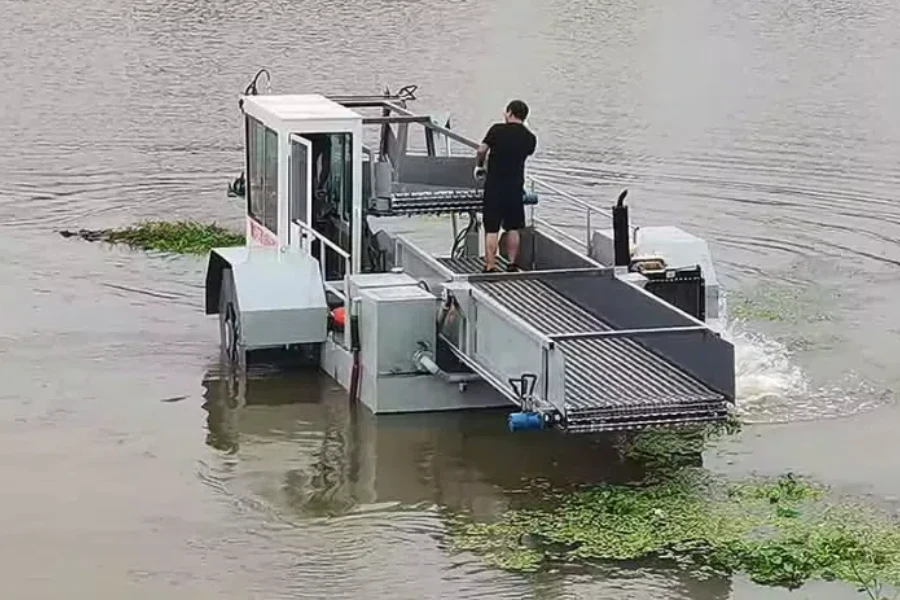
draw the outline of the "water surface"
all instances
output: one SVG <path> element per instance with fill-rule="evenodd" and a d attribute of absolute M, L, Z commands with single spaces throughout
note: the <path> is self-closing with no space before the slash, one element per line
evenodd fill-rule
<path fill-rule="evenodd" d="M 598 206 L 609 205 L 621 187 L 629 187 L 634 221 L 643 225 L 675 223 L 709 240 L 736 318 L 728 331 L 737 344 L 740 409 L 754 426 L 707 457 L 710 467 L 733 474 L 800 470 L 889 506 L 900 493 L 893 435 L 900 418 L 891 401 L 898 377 L 900 209 L 894 196 L 900 185 L 900 82 L 899 7 L 885 0 L 482 1 L 90 0 L 0 1 L 0 307 L 0 480 L 4 484 L 0 573 L 10 598 L 460 597 L 758 599 L 780 596 L 740 579 L 707 581 L 654 569 L 560 572 L 529 579 L 488 569 L 474 557 L 449 553 L 443 536 L 446 511 L 469 510 L 486 517 L 529 498 L 537 481 L 556 487 L 632 476 L 602 441 L 509 436 L 501 413 L 376 419 L 353 410 L 330 380 L 306 375 L 271 375 L 236 390 L 218 369 L 216 324 L 202 315 L 203 261 L 74 242 L 54 235 L 61 228 L 117 226 L 145 218 L 194 218 L 240 224 L 241 205 L 224 197 L 225 186 L 242 168 L 238 95 L 258 67 L 269 67 L 277 90 L 367 93 L 418 83 L 422 110 L 450 110 L 456 127 L 477 138 L 515 95 L 528 100 L 540 145 L 536 168 Z M 810 585 L 808 598 L 848 597 L 847 587 Z M 579 214 L 570 208 L 555 219 L 577 224 Z"/>

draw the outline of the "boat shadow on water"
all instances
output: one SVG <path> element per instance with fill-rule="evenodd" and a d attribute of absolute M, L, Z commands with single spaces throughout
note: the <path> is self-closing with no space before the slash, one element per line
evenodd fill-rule
<path fill-rule="evenodd" d="M 540 508 L 551 494 L 603 483 L 639 482 L 654 468 L 624 450 L 629 441 L 624 434 L 566 435 L 551 431 L 508 432 L 505 409 L 374 416 L 363 405 L 350 403 L 345 390 L 316 370 L 286 371 L 267 363 L 250 368 L 246 377 L 237 378 L 217 366 L 209 370 L 202 382 L 208 445 L 238 463 L 232 475 L 236 493 L 249 495 L 293 522 L 322 520 L 375 511 L 436 511 L 449 522 L 456 514 L 490 522 L 508 510 Z M 555 587 L 554 580 L 577 574 L 601 581 L 634 579 L 639 568 L 639 577 L 657 581 L 677 597 L 724 599 L 731 594 L 730 578 L 696 576 L 651 560 L 636 564 L 572 564 L 562 560 L 559 567 L 538 575 L 543 585 Z M 687 452 L 679 459 L 682 464 L 702 465 L 702 453 Z M 545 541 L 536 536 L 523 544 L 545 545 Z"/>
<path fill-rule="evenodd" d="M 349 402 L 346 392 L 323 373 L 287 371 L 268 363 L 250 369 L 246 377 L 231 376 L 225 368 L 211 368 L 202 382 L 208 446 L 242 459 L 256 460 L 259 447 L 281 443 L 294 461 L 299 453 L 308 455 L 309 466 L 293 480 L 302 496 L 314 493 L 317 483 L 311 477 L 313 467 L 323 474 L 343 473 L 347 481 L 318 481 L 352 487 L 352 502 L 338 513 L 362 505 L 387 502 L 411 505 L 426 503 L 460 509 L 471 509 L 478 496 L 503 497 L 504 503 L 519 505 L 549 489 L 562 490 L 604 483 L 625 483 L 642 481 L 652 466 L 624 450 L 632 438 L 625 434 L 566 435 L 550 430 L 511 433 L 507 428 L 508 408 L 374 416 L 365 406 Z M 702 465 L 702 453 L 688 452 L 679 458 L 681 464 Z M 294 506 L 303 514 L 320 512 L 302 504 Z M 338 507 L 322 508 L 327 515 Z"/>

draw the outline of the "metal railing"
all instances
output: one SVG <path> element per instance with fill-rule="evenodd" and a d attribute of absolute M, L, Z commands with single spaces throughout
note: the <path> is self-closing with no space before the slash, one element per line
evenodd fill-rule
<path fill-rule="evenodd" d="M 345 268 L 344 271 L 345 274 L 342 283 L 342 289 L 335 288 L 334 283 L 326 280 L 326 270 L 325 251 L 321 252 L 317 260 L 320 266 L 323 283 L 327 289 L 339 297 L 343 302 L 349 314 L 352 314 L 352 308 L 349 304 L 349 276 L 351 272 L 352 265 L 351 254 L 342 249 L 342 248 L 307 224 L 299 220 L 295 220 L 291 222 L 300 228 L 302 238 L 309 240 L 311 236 L 310 244 L 317 241 L 326 248 L 331 250 L 340 256 L 344 261 Z M 308 249 L 311 255 L 311 246 Z"/>
<path fill-rule="evenodd" d="M 586 339 L 611 338 L 633 338 L 643 336 L 654 336 L 670 334 L 678 334 L 699 331 L 707 332 L 711 330 L 705 325 L 690 325 L 688 326 L 654 327 L 623 329 L 613 329 L 605 330 L 556 333 L 547 334 L 548 338 L 554 341 L 560 341 Z"/>
<path fill-rule="evenodd" d="M 592 228 L 594 213 L 601 214 L 611 221 L 613 217 L 609 211 L 596 207 L 567 191 L 532 173 L 527 173 L 526 178 L 532 192 L 544 190 L 564 199 L 571 205 L 577 206 L 585 211 L 585 219 L 584 240 L 580 239 L 541 218 L 533 216 L 533 221 L 579 246 L 583 244 L 586 253 L 590 256 L 593 250 L 593 232 Z M 472 149 L 477 149 L 480 144 L 447 128 L 439 125 L 429 119 L 425 126 L 444 137 L 447 156 L 451 156 L 450 140 L 456 141 Z M 391 108 L 401 114 L 413 117 L 413 112 L 392 105 Z"/>
<path fill-rule="evenodd" d="M 405 100 L 413 100 L 416 96 L 392 96 L 335 97 L 333 99 L 351 107 L 362 107 L 383 108 L 382 116 L 365 118 L 363 123 L 374 124 L 388 123 L 407 124 L 419 124 L 433 134 L 443 137 L 446 155 L 451 156 L 450 144 L 451 140 L 473 150 L 479 147 L 478 142 L 432 120 L 429 116 L 417 114 L 405 107 Z M 593 252 L 593 227 L 595 214 L 601 214 L 611 221 L 612 216 L 609 210 L 594 206 L 571 193 L 539 176 L 528 173 L 526 179 L 532 192 L 547 192 L 547 199 L 555 197 L 564 200 L 566 205 L 581 208 L 584 212 L 584 229 L 582 238 L 577 237 L 544 219 L 536 216 L 537 208 L 532 209 L 532 220 L 542 227 L 583 248 L 587 255 L 591 256 Z M 402 99 L 404 107 L 397 103 Z M 456 225 L 456 214 L 452 218 Z"/>
<path fill-rule="evenodd" d="M 542 227 L 553 232 L 578 246 L 582 245 L 587 255 L 592 257 L 593 247 L 593 229 L 594 215 L 599 214 L 612 221 L 612 216 L 608 211 L 594 206 L 558 186 L 553 184 L 538 176 L 529 173 L 526 178 L 533 192 L 539 192 L 543 189 L 551 194 L 564 199 L 567 205 L 575 206 L 584 210 L 584 223 L 583 240 L 577 237 L 542 218 L 533 215 L 533 220 Z M 539 206 L 544 203 L 539 201 Z M 539 211 L 535 207 L 535 212 Z"/>

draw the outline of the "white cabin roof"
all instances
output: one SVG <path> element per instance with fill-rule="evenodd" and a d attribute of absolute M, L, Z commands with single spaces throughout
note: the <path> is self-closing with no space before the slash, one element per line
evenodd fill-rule
<path fill-rule="evenodd" d="M 321 95 L 315 94 L 308 94 L 304 95 L 258 95 L 245 97 L 245 104 L 253 105 L 262 111 L 281 121 L 328 120 L 335 120 L 358 119 L 361 115 L 346 107 Z"/>

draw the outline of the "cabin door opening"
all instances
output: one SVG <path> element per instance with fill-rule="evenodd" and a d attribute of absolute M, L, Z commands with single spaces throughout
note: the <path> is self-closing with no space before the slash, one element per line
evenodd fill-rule
<path fill-rule="evenodd" d="M 298 135 L 290 135 L 290 146 L 288 182 L 289 187 L 288 210 L 289 234 L 289 245 L 296 248 L 303 248 L 317 257 L 320 251 L 317 244 L 312 243 L 312 237 L 302 228 L 301 223 L 308 226 L 311 222 L 312 206 L 310 200 L 312 196 L 312 147 L 311 142 Z"/>
<path fill-rule="evenodd" d="M 326 134 L 307 134 L 303 136 L 312 143 L 312 156 L 311 177 L 312 181 L 311 212 L 312 226 L 316 231 L 347 253 L 352 253 L 352 214 L 353 192 L 352 180 L 353 172 L 352 137 L 351 133 L 330 133 Z M 341 280 L 345 275 L 346 265 L 344 259 L 332 250 L 323 250 L 328 280 Z"/>

